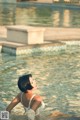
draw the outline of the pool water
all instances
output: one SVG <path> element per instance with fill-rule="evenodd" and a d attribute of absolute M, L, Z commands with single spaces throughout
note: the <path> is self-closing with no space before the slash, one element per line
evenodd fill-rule
<path fill-rule="evenodd" d="M 80 47 L 79 45 L 75 45 L 71 46 L 67 45 L 67 48 L 64 50 L 59 51 L 44 55 L 38 54 L 26 56 L 10 56 L 6 54 L 1 54 L 0 57 L 0 110 L 3 110 L 10 102 L 14 96 L 16 96 L 19 91 L 17 84 L 18 77 L 23 74 L 32 73 L 36 81 L 38 86 L 38 90 L 34 91 L 37 93 L 43 96 L 44 101 L 46 105 L 44 112 L 44 113 L 48 114 L 55 110 L 59 110 L 61 112 L 72 115 L 79 116 L 80 114 Z M 15 111 L 15 114 L 18 114 L 23 112 L 23 108 L 22 107 L 21 109 L 19 104 L 17 108 L 16 106 L 13 110 L 14 113 Z"/>
<path fill-rule="evenodd" d="M 71 8 L 70 5 L 68 6 L 61 7 L 61 5 L 55 6 L 56 5 L 51 6 L 53 5 L 39 5 L 38 3 L 38 5 L 26 3 L 23 2 L 23 3 L 16 5 L 18 4 L 0 4 L 0 25 L 26 25 L 41 26 L 58 27 L 78 27 L 76 28 L 80 27 L 80 10 L 78 6 L 78 9 L 74 7 Z"/>

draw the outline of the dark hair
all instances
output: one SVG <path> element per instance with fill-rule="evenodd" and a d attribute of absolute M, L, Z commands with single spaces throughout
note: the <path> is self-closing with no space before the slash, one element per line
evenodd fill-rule
<path fill-rule="evenodd" d="M 27 90 L 31 90 L 33 88 L 29 80 L 30 79 L 28 78 L 33 76 L 30 74 L 26 74 L 28 75 L 24 75 L 20 77 L 19 76 L 18 85 L 19 89 L 23 92 L 27 92 Z"/>

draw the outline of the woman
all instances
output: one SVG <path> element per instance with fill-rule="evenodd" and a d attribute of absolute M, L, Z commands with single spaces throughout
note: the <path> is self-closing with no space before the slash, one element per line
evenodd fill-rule
<path fill-rule="evenodd" d="M 33 94 L 33 90 L 36 89 L 36 83 L 34 79 L 33 79 L 31 74 L 26 74 L 28 75 L 24 75 L 20 77 L 19 76 L 18 85 L 18 86 L 21 91 L 11 102 L 6 109 L 8 112 L 12 112 L 11 111 L 17 104 L 21 102 L 24 107 L 25 111 L 27 114 L 28 120 L 35 120 L 35 118 L 39 116 L 39 113 L 40 109 L 44 108 L 44 104 L 41 97 L 42 96 L 36 95 Z"/>

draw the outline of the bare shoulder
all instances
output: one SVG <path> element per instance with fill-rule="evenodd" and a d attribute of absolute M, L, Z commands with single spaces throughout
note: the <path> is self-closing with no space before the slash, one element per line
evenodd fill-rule
<path fill-rule="evenodd" d="M 42 102 L 42 97 L 38 95 L 37 94 L 34 98 L 35 101 L 38 102 Z"/>
<path fill-rule="evenodd" d="M 20 101 L 21 97 L 21 92 L 17 94 L 16 99 L 17 97 Z"/>

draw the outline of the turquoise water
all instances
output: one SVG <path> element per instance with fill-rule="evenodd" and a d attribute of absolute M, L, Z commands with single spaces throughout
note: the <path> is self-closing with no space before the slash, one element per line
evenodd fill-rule
<path fill-rule="evenodd" d="M 43 4 L 45 5 L 41 5 L 37 4 L 39 5 L 32 4 L 22 3 L 20 4 L 12 4 L 14 5 L 10 4 L 0 4 L 0 25 L 26 25 L 41 26 L 58 27 L 80 27 L 80 10 L 79 6 L 74 7 L 69 5 L 64 5 L 64 7 L 61 7 L 61 4 L 57 6 L 55 5 L 51 6 L 53 5 L 49 5 Z"/>
<path fill-rule="evenodd" d="M 67 48 L 66 50 L 62 50 L 55 53 L 56 52 L 53 52 L 47 55 L 40 55 L 20 56 L 14 57 L 16 56 L 10 56 L 6 54 L 1 54 L 0 57 L 0 110 L 3 110 L 11 100 L 19 91 L 17 87 L 17 80 L 20 75 L 28 73 L 32 73 L 34 78 L 35 78 L 38 86 L 38 90 L 36 90 L 36 92 L 43 96 L 45 104 L 46 102 L 46 107 L 44 111 L 44 113 L 50 113 L 55 110 L 59 110 L 60 112 L 67 113 L 71 115 L 79 116 L 80 114 L 80 46 L 78 45 L 74 45 L 72 46 L 67 46 Z M 17 109 L 16 107 L 13 111 L 18 114 L 19 114 L 20 110 L 21 112 L 24 111 L 22 110 L 19 105 Z"/>

